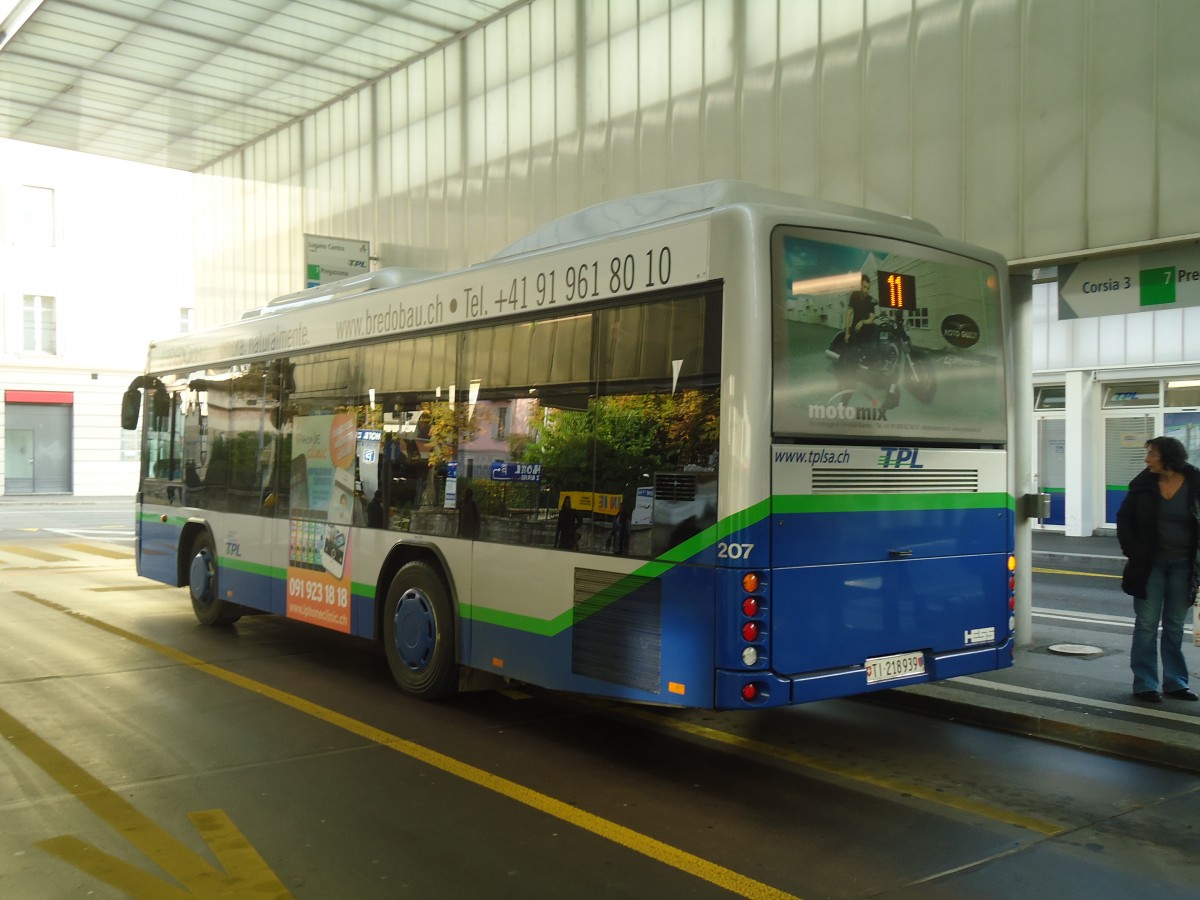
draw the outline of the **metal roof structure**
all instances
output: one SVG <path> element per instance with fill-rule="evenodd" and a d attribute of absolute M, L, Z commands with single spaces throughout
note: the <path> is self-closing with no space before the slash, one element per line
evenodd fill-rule
<path fill-rule="evenodd" d="M 398 69 L 519 4 L 475 0 L 107 0 L 0 0 L 0 137 L 189 171 L 194 171 Z"/>

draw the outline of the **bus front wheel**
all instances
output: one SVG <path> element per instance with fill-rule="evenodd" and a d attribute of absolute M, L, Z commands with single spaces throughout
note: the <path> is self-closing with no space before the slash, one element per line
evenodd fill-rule
<path fill-rule="evenodd" d="M 218 590 L 218 566 L 212 539 L 208 532 L 202 532 L 193 542 L 189 565 L 189 591 L 195 615 L 202 624 L 209 626 L 229 625 L 240 619 L 240 608 L 221 599 Z"/>
<path fill-rule="evenodd" d="M 385 601 L 383 626 L 385 650 L 393 677 L 405 693 L 423 699 L 438 699 L 450 696 L 457 691 L 458 673 L 455 657 L 453 614 L 445 582 L 428 563 L 413 561 L 402 566 L 392 581 Z"/>

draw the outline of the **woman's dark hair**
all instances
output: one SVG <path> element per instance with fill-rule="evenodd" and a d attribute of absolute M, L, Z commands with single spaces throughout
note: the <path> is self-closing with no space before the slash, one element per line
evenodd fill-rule
<path fill-rule="evenodd" d="M 1171 471 L 1182 472 L 1189 455 L 1184 445 L 1176 438 L 1165 436 L 1160 436 L 1148 440 L 1145 445 L 1146 449 L 1154 448 L 1158 453 L 1163 467 Z"/>

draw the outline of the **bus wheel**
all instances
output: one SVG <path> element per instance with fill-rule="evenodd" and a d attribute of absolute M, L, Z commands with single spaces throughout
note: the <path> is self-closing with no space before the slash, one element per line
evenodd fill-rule
<path fill-rule="evenodd" d="M 220 599 L 218 589 L 218 571 L 216 555 L 210 535 L 205 530 L 193 542 L 189 565 L 189 590 L 195 615 L 202 624 L 210 626 L 230 625 L 240 618 L 239 607 Z"/>
<path fill-rule="evenodd" d="M 446 586 L 435 570 L 425 562 L 414 561 L 404 565 L 395 576 L 389 588 L 385 605 L 383 626 L 385 650 L 392 674 L 404 692 L 422 699 L 436 699 L 448 697 L 457 691 L 458 671 L 455 658 L 453 614 Z"/>

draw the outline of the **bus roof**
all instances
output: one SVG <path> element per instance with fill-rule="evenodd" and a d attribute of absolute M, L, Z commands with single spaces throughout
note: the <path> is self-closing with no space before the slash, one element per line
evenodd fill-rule
<path fill-rule="evenodd" d="M 933 226 L 924 221 L 861 209 L 838 203 L 770 189 L 752 183 L 733 180 L 719 180 L 700 184 L 662 190 L 603 202 L 562 217 L 541 227 L 494 255 L 492 259 L 502 259 L 551 247 L 560 246 L 661 222 L 707 210 L 735 206 L 776 207 L 782 209 L 805 209 L 849 219 L 861 224 L 871 222 L 898 225 L 939 234 Z"/>

